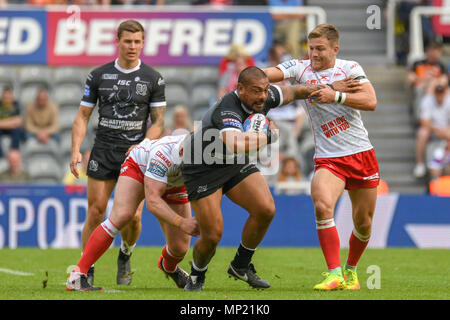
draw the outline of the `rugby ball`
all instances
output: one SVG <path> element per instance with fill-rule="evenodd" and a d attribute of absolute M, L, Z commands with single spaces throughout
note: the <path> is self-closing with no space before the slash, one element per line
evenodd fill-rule
<path fill-rule="evenodd" d="M 269 123 L 268 119 L 262 114 L 260 113 L 256 113 L 251 115 L 244 121 L 243 128 L 245 132 L 266 132 L 269 128 Z"/>

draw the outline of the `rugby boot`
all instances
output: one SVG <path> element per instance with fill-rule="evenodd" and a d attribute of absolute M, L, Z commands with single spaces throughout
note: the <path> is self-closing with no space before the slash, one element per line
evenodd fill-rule
<path fill-rule="evenodd" d="M 66 290 L 69 291 L 101 291 L 104 289 L 101 287 L 94 287 L 89 284 L 87 279 L 87 275 L 83 274 L 79 272 L 72 271 L 69 276 L 66 285 Z"/>
<path fill-rule="evenodd" d="M 117 261 L 117 276 L 116 281 L 118 285 L 130 285 L 130 284 L 132 280 L 132 273 L 131 269 L 130 260 L 131 254 L 129 255 L 124 254 L 119 248 L 119 253 Z"/>
<path fill-rule="evenodd" d="M 183 288 L 185 287 L 187 283 L 189 278 L 189 274 L 184 270 L 178 266 L 177 267 L 175 271 L 175 272 L 170 273 L 165 270 L 163 264 L 163 256 L 161 255 L 158 261 L 158 268 L 162 271 L 163 271 L 167 278 L 171 277 L 170 278 L 174 281 L 178 288 Z"/>
<path fill-rule="evenodd" d="M 231 262 L 227 272 L 229 276 L 246 282 L 252 287 L 256 289 L 266 289 L 270 287 L 270 286 L 269 282 L 263 279 L 256 275 L 256 271 L 253 264 L 248 264 L 250 265 L 246 268 L 235 268 Z"/>

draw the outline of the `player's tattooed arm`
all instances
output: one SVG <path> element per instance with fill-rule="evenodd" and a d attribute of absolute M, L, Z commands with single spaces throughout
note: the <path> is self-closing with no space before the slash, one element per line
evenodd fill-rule
<path fill-rule="evenodd" d="M 280 86 L 281 89 L 283 94 L 283 105 L 291 102 L 298 99 L 307 99 L 310 95 L 313 92 L 325 87 L 325 85 L 319 84 L 301 84 L 303 85 L 298 85 Z"/>
<path fill-rule="evenodd" d="M 146 134 L 146 138 L 153 140 L 158 138 L 162 135 L 164 128 L 164 116 L 165 114 L 166 106 L 161 106 L 159 107 L 151 107 L 150 112 L 151 125 L 149 129 L 147 130 Z"/>

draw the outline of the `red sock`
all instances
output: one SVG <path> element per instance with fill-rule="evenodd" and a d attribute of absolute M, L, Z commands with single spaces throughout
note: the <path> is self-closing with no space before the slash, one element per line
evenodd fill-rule
<path fill-rule="evenodd" d="M 167 245 L 165 245 L 162 251 L 163 261 L 163 266 L 166 271 L 170 273 L 175 272 L 177 267 L 178 263 L 182 261 L 184 257 L 176 257 L 172 255 L 169 252 L 167 248 Z"/>
<path fill-rule="evenodd" d="M 86 274 L 91 266 L 97 261 L 110 246 L 114 239 L 104 228 L 103 224 L 97 227 L 91 235 L 88 241 L 84 250 L 81 258 L 77 266 L 79 268 L 79 272 Z"/>
<path fill-rule="evenodd" d="M 336 227 L 334 224 L 334 221 L 325 223 L 321 226 L 321 221 L 317 221 L 317 231 L 320 244 L 329 270 L 331 270 L 340 267 L 340 259 L 339 255 L 340 247 L 340 241 Z"/>
<path fill-rule="evenodd" d="M 351 267 L 356 267 L 357 264 L 364 251 L 368 244 L 369 237 L 368 236 L 366 240 L 362 237 L 358 238 L 354 233 L 356 231 L 353 231 L 350 237 L 349 244 L 349 250 L 347 262 L 347 265 Z M 362 240 L 359 238 L 363 238 Z"/>

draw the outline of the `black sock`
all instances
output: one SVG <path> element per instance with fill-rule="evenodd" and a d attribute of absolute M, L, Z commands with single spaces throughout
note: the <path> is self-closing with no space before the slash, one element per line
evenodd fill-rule
<path fill-rule="evenodd" d="M 245 248 L 241 243 L 232 262 L 232 265 L 237 268 L 247 268 L 249 265 L 255 250 Z"/>
<path fill-rule="evenodd" d="M 194 267 L 192 263 L 191 268 L 191 275 L 196 276 L 201 276 L 205 274 L 207 270 L 207 267 L 205 270 L 201 271 L 200 271 L 195 268 Z"/>

